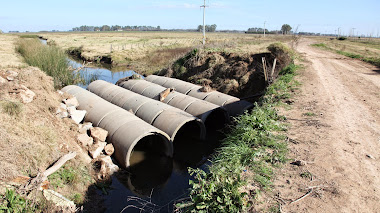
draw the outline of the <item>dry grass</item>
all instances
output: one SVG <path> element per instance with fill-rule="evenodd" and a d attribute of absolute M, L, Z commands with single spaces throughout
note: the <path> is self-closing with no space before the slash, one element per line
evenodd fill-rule
<path fill-rule="evenodd" d="M 76 143 L 75 139 L 77 127 L 69 120 L 62 120 L 55 117 L 54 113 L 61 100 L 60 95 L 54 90 L 52 78 L 47 76 L 37 68 L 29 67 L 21 69 L 11 68 L 20 74 L 14 82 L 8 82 L 0 88 L 0 100 L 3 102 L 20 102 L 19 98 L 9 93 L 18 84 L 24 85 L 37 94 L 31 103 L 26 104 L 22 104 L 22 110 L 18 111 L 18 116 L 0 109 L 0 182 L 6 182 L 19 175 L 34 176 L 39 172 L 47 168 L 62 156 L 70 151 L 77 151 L 81 149 Z M 79 180 L 72 184 L 56 190 L 69 197 L 72 193 L 77 192 L 84 193 L 90 183 L 88 178 Z M 75 161 L 69 162 L 66 164 L 73 168 L 84 177 L 90 173 L 83 162 L 83 154 L 79 154 Z M 4 76 L 5 72 L 9 69 L 0 69 L 0 75 Z"/>
<path fill-rule="evenodd" d="M 14 44 L 17 40 L 19 37 L 15 35 L 5 34 L 0 34 L 0 68 L 15 67 L 26 67 L 27 65 L 23 62 L 22 57 L 17 54 L 15 48 Z"/>
<path fill-rule="evenodd" d="M 48 33 L 40 35 L 50 40 L 54 40 L 56 44 L 64 49 L 83 46 L 82 56 L 88 59 L 93 59 L 99 56 L 111 56 L 113 61 L 118 64 L 131 65 L 139 71 L 146 73 L 151 73 L 166 67 L 181 55 L 177 50 L 183 50 L 197 48 L 201 47 L 202 37 L 202 33 L 188 32 L 74 32 L 66 33 Z M 247 54 L 266 52 L 266 47 L 271 43 L 276 41 L 289 42 L 292 36 L 270 35 L 264 38 L 260 35 L 233 33 L 208 33 L 208 38 L 207 47 L 211 50 Z M 158 62 L 153 58 L 161 58 Z"/>
<path fill-rule="evenodd" d="M 380 58 L 380 39 L 378 38 L 360 38 L 362 39 L 354 38 L 349 38 L 346 40 L 341 41 L 341 40 L 332 39 L 325 37 L 315 37 L 315 38 L 318 42 L 323 43 L 329 48 L 339 51 L 347 52 L 361 55 L 367 58 L 373 57 L 374 58 Z"/>

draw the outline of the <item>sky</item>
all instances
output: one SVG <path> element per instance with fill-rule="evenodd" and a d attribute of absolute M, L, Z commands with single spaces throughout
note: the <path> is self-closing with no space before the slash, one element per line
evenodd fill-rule
<path fill-rule="evenodd" d="M 194 29 L 203 22 L 203 11 L 199 6 L 203 4 L 203 0 L 93 0 L 14 0 L 10 1 L 0 0 L 0 30 L 5 32 L 12 31 L 27 31 L 36 32 L 46 30 L 56 30 L 65 31 L 83 25 L 95 26 L 108 25 L 133 25 L 159 26 L 163 29 Z M 340 28 L 340 32 L 347 35 L 351 33 L 376 36 L 380 34 L 380 0 L 321 0 L 317 1 L 293 0 L 228 0 L 206 0 L 206 24 L 217 24 L 217 30 L 246 30 L 252 27 L 264 27 L 265 21 L 267 30 L 280 30 L 283 24 L 288 24 L 300 32 L 309 32 L 333 34 Z"/>

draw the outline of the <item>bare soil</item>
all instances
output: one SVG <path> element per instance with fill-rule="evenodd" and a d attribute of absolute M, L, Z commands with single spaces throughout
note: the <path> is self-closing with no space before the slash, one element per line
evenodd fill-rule
<path fill-rule="evenodd" d="M 380 153 L 380 113 L 379 109 L 380 97 L 380 69 L 362 62 L 309 46 L 314 40 L 302 39 L 296 49 L 307 61 L 301 63 L 307 66 L 297 78 L 301 83 L 299 94 L 297 94 L 290 110 L 283 109 L 281 113 L 286 115 L 291 126 L 288 132 L 290 157 L 296 160 L 301 160 L 303 166 L 289 164 L 280 170 L 275 185 L 275 197 L 274 201 L 280 204 L 281 212 L 380 212 Z"/>

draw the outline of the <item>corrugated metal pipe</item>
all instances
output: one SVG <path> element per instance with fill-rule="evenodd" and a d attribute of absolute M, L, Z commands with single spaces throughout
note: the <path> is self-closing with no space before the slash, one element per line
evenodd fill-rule
<path fill-rule="evenodd" d="M 184 136 L 186 138 L 204 139 L 206 134 L 206 129 L 202 121 L 188 113 L 163 103 L 138 94 L 102 80 L 98 80 L 91 83 L 88 87 L 89 91 L 122 108 L 131 112 L 143 120 L 167 133 L 175 145 L 177 140 L 183 140 Z"/>
<path fill-rule="evenodd" d="M 94 126 L 100 127 L 108 131 L 107 141 L 111 142 L 115 148 L 115 158 L 120 164 L 122 166 L 126 168 L 132 165 L 130 161 L 133 151 L 145 151 L 151 153 L 156 153 L 159 155 L 173 157 L 173 146 L 168 135 L 159 129 L 150 125 L 131 113 L 115 105 L 110 103 L 96 95 L 86 90 L 74 85 L 63 87 L 62 91 L 70 94 L 77 98 L 79 105 L 78 109 L 87 111 L 85 118 L 85 121 L 92 122 Z"/>
<path fill-rule="evenodd" d="M 119 83 L 119 86 L 152 99 L 157 100 L 186 112 L 201 119 L 205 123 L 207 130 L 215 130 L 223 128 L 225 124 L 229 122 L 229 116 L 227 112 L 224 108 L 214 104 L 174 91 L 170 91 L 170 89 L 164 87 L 141 79 L 135 80 L 132 79 Z"/>
<path fill-rule="evenodd" d="M 151 75 L 147 77 L 146 76 L 145 80 L 162 86 L 166 88 L 173 88 L 177 91 L 186 95 L 194 97 L 215 104 L 219 106 L 223 106 L 231 116 L 235 116 L 241 114 L 248 109 L 253 108 L 253 104 L 249 102 L 217 91 L 205 92 L 201 91 L 202 86 L 197 85 L 177 79 L 160 76 L 155 75 Z"/>

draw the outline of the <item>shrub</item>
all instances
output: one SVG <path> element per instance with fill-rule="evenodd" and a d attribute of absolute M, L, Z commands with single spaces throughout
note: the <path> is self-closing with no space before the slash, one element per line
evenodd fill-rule
<path fill-rule="evenodd" d="M 338 40 L 347 40 L 347 37 L 341 36 L 336 39 Z"/>
<path fill-rule="evenodd" d="M 61 88 L 67 85 L 73 84 L 80 79 L 80 73 L 73 73 L 69 68 L 67 57 L 64 51 L 55 46 L 50 46 L 44 45 L 37 39 L 20 39 L 17 43 L 16 50 L 23 56 L 25 60 L 29 65 L 38 67 L 48 75 L 53 77 L 54 83 L 55 88 Z"/>
<path fill-rule="evenodd" d="M 1 104 L 4 112 L 12 116 L 18 116 L 22 111 L 22 106 L 24 106 L 20 103 L 19 102 L 5 101 L 5 102 Z"/>
<path fill-rule="evenodd" d="M 288 64 L 292 63 L 293 58 L 294 54 L 292 50 L 291 50 L 285 45 L 281 43 L 272 43 L 274 44 L 270 44 L 267 48 L 276 59 L 277 57 L 278 62 L 282 64 L 283 66 L 287 66 Z"/>

